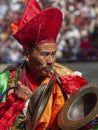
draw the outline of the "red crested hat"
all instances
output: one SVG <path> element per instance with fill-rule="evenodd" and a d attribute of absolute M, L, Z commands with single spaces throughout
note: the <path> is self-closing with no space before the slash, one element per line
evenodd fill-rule
<path fill-rule="evenodd" d="M 22 17 L 22 18 L 20 22 L 15 22 L 11 24 L 11 27 L 13 35 L 20 44 L 25 48 L 27 48 L 31 46 L 48 42 L 56 42 L 56 40 L 58 33 L 59 32 L 62 25 L 62 14 L 60 10 L 56 8 L 48 8 L 42 11 L 37 1 L 35 0 L 29 0 L 27 4 L 27 6 Z"/>

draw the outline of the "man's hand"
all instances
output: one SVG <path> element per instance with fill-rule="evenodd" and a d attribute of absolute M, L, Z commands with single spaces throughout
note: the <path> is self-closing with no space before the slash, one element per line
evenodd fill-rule
<path fill-rule="evenodd" d="M 26 100 L 30 98 L 31 97 L 33 93 L 29 88 L 24 85 L 19 81 L 17 83 L 18 87 L 19 88 L 15 89 L 15 93 L 16 93 L 18 97 Z"/>

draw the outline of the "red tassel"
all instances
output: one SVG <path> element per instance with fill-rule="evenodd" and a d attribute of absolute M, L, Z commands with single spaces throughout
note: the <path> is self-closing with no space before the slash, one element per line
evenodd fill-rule
<path fill-rule="evenodd" d="M 6 102 L 0 104 L 0 129 L 3 130 L 9 130 L 9 129 L 13 124 L 17 115 L 21 112 L 22 112 L 22 111 L 24 107 L 24 100 L 20 98 L 18 98 L 18 96 L 14 93 L 12 93 L 12 94 L 8 96 Z"/>

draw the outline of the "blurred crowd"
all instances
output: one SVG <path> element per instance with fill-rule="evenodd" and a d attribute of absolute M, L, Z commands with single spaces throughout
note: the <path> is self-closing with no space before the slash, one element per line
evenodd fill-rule
<path fill-rule="evenodd" d="M 38 0 L 40 3 L 43 9 L 51 6 L 59 8 L 62 11 L 63 15 L 63 24 L 57 39 L 57 49 L 58 47 L 57 56 L 57 61 L 62 62 L 69 61 L 67 62 L 78 61 L 97 61 L 98 59 L 98 0 Z M 0 0 L 0 62 L 9 63 L 13 63 L 20 62 L 23 60 L 22 53 L 22 48 L 18 42 L 11 36 L 10 25 L 10 24 L 13 20 L 17 20 L 20 19 L 25 7 L 24 1 L 27 1 L 25 0 Z"/>

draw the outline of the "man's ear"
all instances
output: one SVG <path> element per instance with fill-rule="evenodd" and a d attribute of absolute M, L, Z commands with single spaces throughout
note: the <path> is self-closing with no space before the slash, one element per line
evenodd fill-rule
<path fill-rule="evenodd" d="M 23 51 L 24 59 L 25 61 L 29 61 L 29 50 L 28 49 L 24 49 Z"/>

